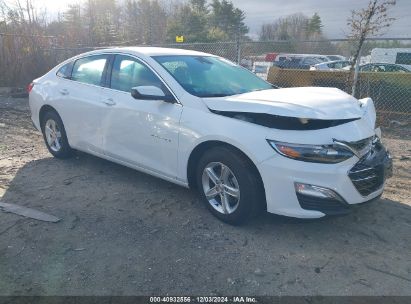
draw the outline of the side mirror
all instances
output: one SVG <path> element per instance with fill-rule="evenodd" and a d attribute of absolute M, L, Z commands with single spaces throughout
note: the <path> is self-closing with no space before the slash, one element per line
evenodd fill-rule
<path fill-rule="evenodd" d="M 133 98 L 143 100 L 160 100 L 171 103 L 175 102 L 174 96 L 170 95 L 166 95 L 163 91 L 163 90 L 155 86 L 139 86 L 137 87 L 133 87 L 131 90 L 131 94 Z"/>

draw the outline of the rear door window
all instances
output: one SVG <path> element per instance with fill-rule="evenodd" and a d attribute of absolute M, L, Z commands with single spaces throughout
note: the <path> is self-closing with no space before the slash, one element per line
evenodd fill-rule
<path fill-rule="evenodd" d="M 71 79 L 75 81 L 100 86 L 102 85 L 104 72 L 108 59 L 108 55 L 97 55 L 93 56 L 90 56 L 83 58 L 77 60 L 74 64 Z"/>
<path fill-rule="evenodd" d="M 311 65 L 317 64 L 322 62 L 321 61 L 315 58 L 309 57 L 308 58 L 304 58 L 302 64 Z"/>
<path fill-rule="evenodd" d="M 371 71 L 371 66 L 370 65 L 366 65 L 362 67 L 359 69 L 362 71 L 368 72 Z"/>
<path fill-rule="evenodd" d="M 396 60 L 396 62 L 394 63 L 398 64 L 411 65 L 411 53 L 407 53 L 403 52 L 404 53 L 397 53 Z"/>
<path fill-rule="evenodd" d="M 386 71 L 389 72 L 406 72 L 406 68 L 405 70 L 404 68 L 400 66 L 390 65 L 391 66 L 387 66 Z"/>

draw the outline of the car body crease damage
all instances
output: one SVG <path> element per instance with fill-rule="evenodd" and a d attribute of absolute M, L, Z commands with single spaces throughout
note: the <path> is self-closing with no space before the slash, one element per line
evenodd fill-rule
<path fill-rule="evenodd" d="M 332 119 L 328 120 L 322 119 L 309 119 L 293 117 L 282 116 L 264 113 L 241 112 L 229 111 L 220 111 L 209 109 L 212 113 L 245 121 L 263 126 L 270 128 L 278 129 L 283 130 L 316 130 L 328 128 L 333 127 L 360 119 L 361 118 L 337 119 Z"/>

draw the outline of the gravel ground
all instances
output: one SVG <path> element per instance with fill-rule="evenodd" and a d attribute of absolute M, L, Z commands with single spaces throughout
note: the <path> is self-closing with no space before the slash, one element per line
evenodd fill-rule
<path fill-rule="evenodd" d="M 4 202 L 28 206 L 63 218 L 59 223 L 46 223 L 0 212 L 0 295 L 191 295 L 195 294 L 214 295 L 411 295 L 411 151 L 409 126 L 393 126 L 388 130 L 383 130 L 384 141 L 394 155 L 394 177 L 390 179 L 383 197 L 380 201 L 355 208 L 350 215 L 311 221 L 304 221 L 266 214 L 241 227 L 225 225 L 213 217 L 190 191 L 153 177 L 82 153 L 69 160 L 59 160 L 52 158 L 45 148 L 40 134 L 32 127 L 28 112 L 27 99 L 0 98 L 0 196 Z"/>

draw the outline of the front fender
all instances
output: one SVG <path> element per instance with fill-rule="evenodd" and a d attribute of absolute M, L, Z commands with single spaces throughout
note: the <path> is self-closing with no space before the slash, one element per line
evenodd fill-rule
<path fill-rule="evenodd" d="M 265 139 L 267 128 L 262 126 L 212 113 L 184 107 L 180 123 L 178 164 L 178 174 L 177 178 L 182 181 L 187 181 L 187 168 L 189 159 L 191 154 L 198 145 L 207 142 L 215 141 L 228 144 L 240 150 L 256 165 L 273 155 L 273 150 L 268 144 Z"/>

